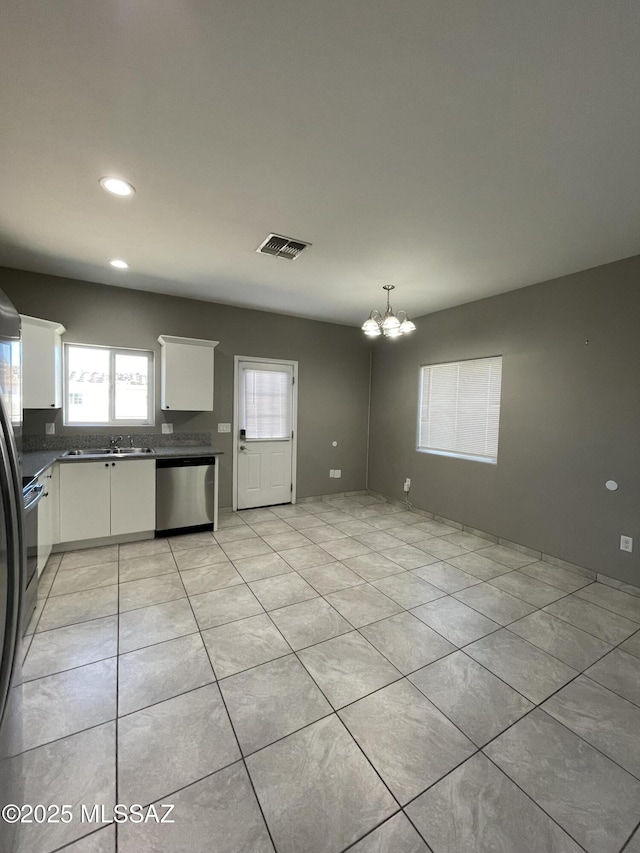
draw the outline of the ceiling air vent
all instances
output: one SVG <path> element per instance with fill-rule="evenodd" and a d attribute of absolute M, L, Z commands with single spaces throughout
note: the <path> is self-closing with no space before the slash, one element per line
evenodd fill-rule
<path fill-rule="evenodd" d="M 297 240 L 272 233 L 263 241 L 256 251 L 260 253 L 291 260 L 295 260 L 306 247 L 312 245 L 303 241 Z"/>

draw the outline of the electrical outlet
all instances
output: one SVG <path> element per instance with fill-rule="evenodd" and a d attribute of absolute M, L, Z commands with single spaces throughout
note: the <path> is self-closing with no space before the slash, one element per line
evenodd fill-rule
<path fill-rule="evenodd" d="M 411 482 L 410 478 L 406 478 L 404 483 L 404 487 L 403 487 L 405 492 L 410 492 Z"/>
<path fill-rule="evenodd" d="M 48 435 L 55 435 L 55 423 L 46 423 L 45 426 L 45 434 Z"/>
<path fill-rule="evenodd" d="M 330 469 L 329 476 L 330 478 L 334 478 L 335 474 L 335 473 L 334 469 Z"/>
<path fill-rule="evenodd" d="M 218 428 L 218 433 L 230 433 L 231 431 L 231 424 L 229 423 L 218 423 L 217 430 Z"/>
<path fill-rule="evenodd" d="M 341 478 L 342 475 L 341 470 L 342 469 L 335 469 L 333 474 L 334 478 Z"/>
<path fill-rule="evenodd" d="M 620 540 L 620 550 L 627 552 L 632 553 L 633 549 L 633 538 L 625 535 L 621 535 Z"/>
<path fill-rule="evenodd" d="M 161 426 L 161 430 L 162 434 L 172 434 L 173 432 L 173 424 L 169 423 L 163 423 Z"/>

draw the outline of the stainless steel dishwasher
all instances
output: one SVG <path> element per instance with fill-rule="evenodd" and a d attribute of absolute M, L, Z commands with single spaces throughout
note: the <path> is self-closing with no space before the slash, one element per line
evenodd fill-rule
<path fill-rule="evenodd" d="M 164 535 L 217 529 L 218 501 L 218 464 L 215 456 L 156 459 L 156 535 Z"/>

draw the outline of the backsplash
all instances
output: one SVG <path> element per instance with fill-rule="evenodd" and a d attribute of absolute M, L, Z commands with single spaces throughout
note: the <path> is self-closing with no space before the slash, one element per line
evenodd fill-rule
<path fill-rule="evenodd" d="M 103 434 L 91 434 L 81 433 L 76 435 L 23 435 L 22 440 L 23 452 L 30 452 L 57 450 L 64 450 L 76 448 L 95 448 L 108 446 L 110 437 Z M 204 432 L 164 434 L 152 433 L 147 434 L 135 432 L 134 437 L 135 446 L 142 447 L 209 446 L 212 442 L 212 433 Z M 128 443 L 126 434 L 121 446 L 126 447 Z"/>

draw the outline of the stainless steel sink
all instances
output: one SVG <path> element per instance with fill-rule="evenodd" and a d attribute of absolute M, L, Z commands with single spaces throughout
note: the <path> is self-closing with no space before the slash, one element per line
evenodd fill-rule
<path fill-rule="evenodd" d="M 125 455 L 142 454 L 151 454 L 155 452 L 154 448 L 148 447 L 109 447 L 107 448 L 78 448 L 67 451 L 64 455 L 69 456 Z"/>
<path fill-rule="evenodd" d="M 72 449 L 68 451 L 63 455 L 68 456 L 100 455 L 110 454 L 112 452 L 111 448 L 85 448 L 81 449 Z"/>

